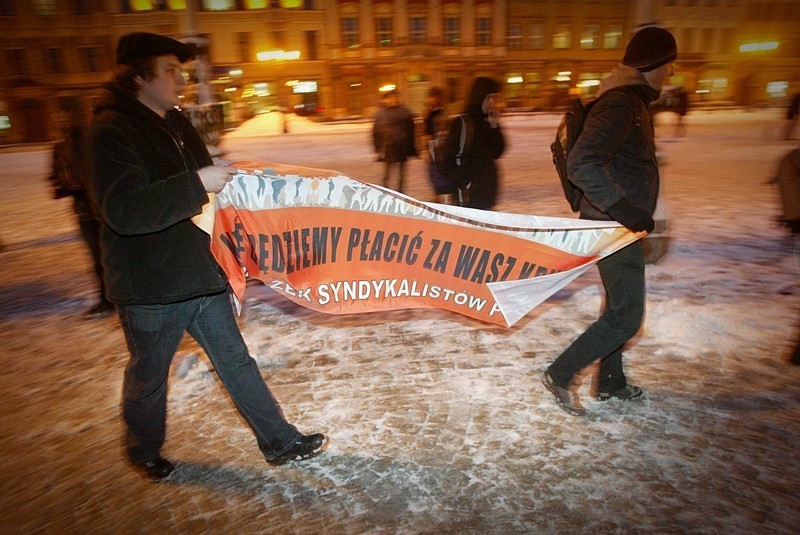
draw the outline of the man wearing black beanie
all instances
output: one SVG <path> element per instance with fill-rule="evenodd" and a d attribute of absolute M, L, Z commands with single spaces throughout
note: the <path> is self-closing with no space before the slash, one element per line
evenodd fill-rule
<path fill-rule="evenodd" d="M 659 175 L 655 147 L 653 122 L 647 106 L 659 97 L 661 89 L 674 72 L 673 63 L 678 56 L 674 37 L 662 28 L 652 26 L 639 30 L 627 45 L 623 60 L 600 84 L 597 101 L 589 111 L 582 132 L 568 156 L 567 167 L 569 180 L 581 190 L 580 218 L 597 220 L 615 220 L 633 232 L 651 232 L 654 227 L 653 217 L 659 190 Z M 544 386 L 554 395 L 558 406 L 570 414 L 581 416 L 585 414 L 573 382 L 581 370 L 598 360 L 597 395 L 600 400 L 631 400 L 641 398 L 644 390 L 628 383 L 623 369 L 622 348 L 639 330 L 644 314 L 645 299 L 644 254 L 640 240 L 598 261 L 598 267 L 606 293 L 605 308 L 600 318 L 573 342 L 542 374 Z"/>

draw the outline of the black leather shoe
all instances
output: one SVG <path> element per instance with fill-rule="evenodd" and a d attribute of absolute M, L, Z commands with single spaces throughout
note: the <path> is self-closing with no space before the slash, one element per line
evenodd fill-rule
<path fill-rule="evenodd" d="M 272 465 L 281 465 L 291 461 L 303 461 L 314 457 L 323 452 L 327 444 L 327 439 L 321 432 L 309 435 L 302 435 L 289 450 L 278 456 L 271 459 L 267 459 L 267 462 Z"/>
<path fill-rule="evenodd" d="M 144 463 L 134 463 L 134 467 L 139 471 L 142 476 L 152 481 L 158 481 L 166 478 L 174 471 L 175 467 L 171 462 L 159 456 Z"/>

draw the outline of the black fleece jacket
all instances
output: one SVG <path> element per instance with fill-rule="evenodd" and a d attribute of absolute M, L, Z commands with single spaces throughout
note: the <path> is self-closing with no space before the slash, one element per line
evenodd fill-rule
<path fill-rule="evenodd" d="M 213 163 L 203 142 L 188 120 L 177 110 L 169 111 L 165 120 L 126 92 L 110 85 L 95 112 L 95 119 L 90 130 L 88 151 L 90 172 L 87 189 L 102 218 L 101 247 L 109 301 L 119 305 L 148 304 L 166 304 L 223 291 L 228 284 L 224 274 L 211 253 L 209 236 L 192 223 L 190 218 L 200 212 L 209 199 L 196 170 Z"/>

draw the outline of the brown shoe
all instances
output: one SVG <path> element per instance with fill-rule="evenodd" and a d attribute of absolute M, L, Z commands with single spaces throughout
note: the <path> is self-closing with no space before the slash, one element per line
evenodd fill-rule
<path fill-rule="evenodd" d="M 585 410 L 582 406 L 577 393 L 561 387 L 554 382 L 547 371 L 545 370 L 542 375 L 541 379 L 543 384 L 554 396 L 559 407 L 566 412 L 575 416 L 585 416 Z"/>

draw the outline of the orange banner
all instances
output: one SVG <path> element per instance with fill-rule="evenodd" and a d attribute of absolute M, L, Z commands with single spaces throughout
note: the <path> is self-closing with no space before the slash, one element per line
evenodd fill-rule
<path fill-rule="evenodd" d="M 226 273 L 238 298 L 242 300 L 247 279 L 259 279 L 283 296 L 303 306 L 326 313 L 343 314 L 410 308 L 437 308 L 453 311 L 486 322 L 509 326 L 602 257 L 639 238 L 613 222 L 598 222 L 486 212 L 421 202 L 403 195 L 326 170 L 283 166 L 261 162 L 238 162 L 239 174 L 216 198 L 212 250 Z M 544 285 L 547 295 L 540 295 Z"/>

